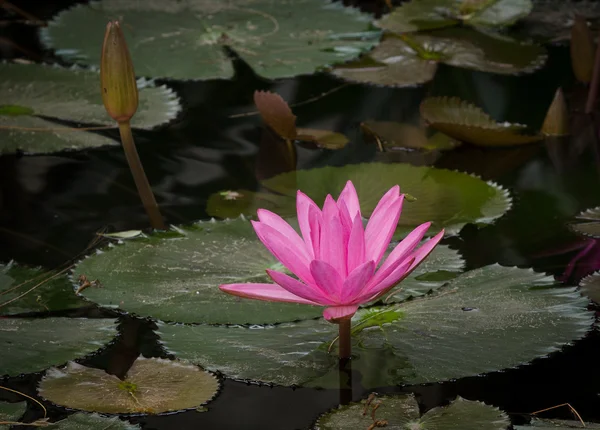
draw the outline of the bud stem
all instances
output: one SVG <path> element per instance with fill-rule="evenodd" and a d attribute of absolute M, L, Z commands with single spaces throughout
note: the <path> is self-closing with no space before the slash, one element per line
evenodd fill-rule
<path fill-rule="evenodd" d="M 129 121 L 123 121 L 118 123 L 122 144 L 128 164 L 134 179 L 136 187 L 150 221 L 152 228 L 162 230 L 166 230 L 166 226 L 145 173 L 140 160 L 134 141 Z"/>

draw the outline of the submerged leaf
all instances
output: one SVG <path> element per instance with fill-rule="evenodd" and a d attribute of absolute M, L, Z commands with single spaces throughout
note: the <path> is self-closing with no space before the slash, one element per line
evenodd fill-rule
<path fill-rule="evenodd" d="M 488 224 L 503 214 L 510 208 L 511 200 L 507 192 L 496 185 L 464 173 L 427 167 L 418 167 L 402 164 L 365 163 L 338 167 L 326 167 L 281 174 L 262 182 L 262 186 L 273 193 L 256 193 L 246 190 L 238 191 L 244 197 L 234 200 L 226 199 L 218 193 L 212 195 L 209 199 L 206 211 L 210 215 L 225 218 L 232 218 L 241 214 L 254 217 L 258 208 L 264 208 L 275 212 L 284 217 L 294 217 L 296 213 L 296 195 L 299 188 L 317 203 L 322 204 L 328 194 L 337 197 L 349 179 L 354 183 L 360 199 L 362 215 L 369 217 L 381 197 L 393 186 L 399 184 L 402 192 L 414 196 L 417 200 L 404 208 L 399 223 L 400 232 L 406 232 L 427 221 L 432 221 L 431 234 L 438 232 L 441 228 L 445 228 L 448 235 L 455 234 L 467 223 Z"/>
<path fill-rule="evenodd" d="M 190 0 L 183 2 L 176 0 L 141 2 L 134 0 L 104 0 L 90 4 L 78 4 L 58 14 L 42 32 L 42 40 L 64 58 L 97 65 L 100 61 L 100 47 L 102 43 L 102 32 L 90 30 L 105 28 L 107 17 L 119 17 L 123 24 L 137 75 L 178 79 L 201 79 L 230 78 L 235 73 L 231 61 L 224 48 L 231 48 L 260 75 L 267 78 L 278 78 L 310 73 L 323 66 L 356 58 L 361 52 L 370 49 L 379 40 L 380 32 L 370 30 L 371 18 L 357 9 L 344 7 L 341 3 L 324 0 L 296 0 L 292 2 L 274 2 L 270 0 Z"/>
<path fill-rule="evenodd" d="M 441 133 L 436 133 L 429 138 L 427 138 L 425 129 L 413 125 L 390 121 L 374 121 L 370 120 L 361 123 L 362 130 L 368 134 L 377 137 L 376 142 L 381 144 L 380 150 L 386 151 L 404 148 L 409 149 L 417 149 L 426 151 L 445 150 L 453 149 L 462 143 L 449 137 Z"/>
<path fill-rule="evenodd" d="M 62 318 L 29 319 L 21 318 L 0 318 L 0 350 L 2 350 L 2 365 L 0 369 L 0 374 L 14 376 L 24 373 L 31 373 L 40 371 L 50 366 L 62 364 L 70 360 L 81 357 L 105 345 L 113 339 L 116 334 L 116 319 L 84 319 Z"/>
<path fill-rule="evenodd" d="M 87 306 L 87 304 L 73 293 L 72 287 L 65 276 L 59 276 L 54 272 L 49 272 L 44 270 L 25 267 L 11 263 L 7 265 L 0 265 L 0 315 L 13 315 L 22 313 L 52 311 L 71 309 Z"/>
<path fill-rule="evenodd" d="M 40 395 L 56 404 L 75 409 L 114 414 L 134 413 L 153 414 L 196 408 L 210 401 L 216 394 L 219 388 L 219 383 L 215 376 L 195 366 L 158 358 L 146 359 L 140 355 L 130 368 L 124 381 L 100 369 L 87 367 L 71 362 L 63 369 L 53 368 L 48 370 L 39 385 L 38 391 Z"/>
<path fill-rule="evenodd" d="M 277 94 L 265 91 L 255 91 L 254 96 L 254 102 L 264 122 L 283 139 L 294 140 L 297 134 L 296 127 L 296 117 L 292 112 L 288 104 Z"/>
<path fill-rule="evenodd" d="M 563 136 L 569 134 L 569 115 L 563 93 L 561 88 L 558 88 L 555 93 L 553 100 L 547 112 L 544 122 L 540 131 L 543 135 L 550 136 Z"/>
<path fill-rule="evenodd" d="M 527 33 L 532 36 L 541 39 L 556 41 L 569 40 L 571 33 L 572 26 L 577 16 L 581 16 L 587 20 L 596 21 L 600 18 L 600 2 L 588 0 L 576 1 L 578 0 L 536 0 L 531 13 L 523 19 L 522 23 Z"/>
<path fill-rule="evenodd" d="M 585 18 L 576 15 L 571 32 L 570 49 L 572 67 L 575 76 L 580 82 L 587 83 L 591 82 L 593 74 L 595 51 L 593 36 Z"/>
<path fill-rule="evenodd" d="M 252 282 L 273 283 L 264 270 L 269 269 L 285 271 L 284 267 L 276 260 L 258 239 L 250 223 L 242 218 L 220 222 L 200 222 L 191 226 L 177 229 L 177 237 L 165 237 L 159 233 L 146 238 L 130 240 L 121 245 L 106 248 L 103 252 L 82 261 L 74 270 L 74 277 L 84 274 L 91 279 L 100 278 L 103 288 L 86 288 L 82 293 L 86 298 L 103 306 L 114 307 L 143 316 L 150 316 L 164 320 L 191 323 L 265 324 L 318 317 L 322 314 L 322 308 L 305 305 L 240 299 L 222 292 L 218 289 L 219 284 Z M 402 284 L 405 289 L 397 294 L 408 295 L 421 295 L 444 284 L 436 276 L 443 272 L 454 276 L 462 270 L 464 262 L 458 253 L 444 246 L 438 246 L 424 263 L 411 274 Z"/>
<path fill-rule="evenodd" d="M 463 28 L 449 28 L 430 32 L 425 34 L 389 35 L 366 57 L 372 61 L 363 59 L 337 66 L 333 70 L 334 74 L 348 80 L 396 87 L 409 86 L 424 83 L 433 79 L 438 63 L 443 63 L 474 70 L 502 74 L 512 74 L 532 72 L 542 66 L 546 59 L 546 52 L 542 47 L 515 42 L 508 39 Z"/>
<path fill-rule="evenodd" d="M 317 147 L 332 150 L 340 149 L 346 146 L 349 142 L 348 138 L 343 134 L 327 130 L 303 128 L 299 128 L 297 139 L 305 143 L 310 142 L 314 143 Z"/>
<path fill-rule="evenodd" d="M 535 142 L 543 138 L 539 135 L 532 135 L 520 134 L 526 127 L 520 124 L 498 123 L 493 120 L 481 109 L 467 102 L 455 97 L 432 97 L 424 100 L 421 104 L 420 111 L 423 118 L 430 126 L 442 132 L 459 140 L 480 146 L 504 146 L 517 145 Z"/>
<path fill-rule="evenodd" d="M 92 429 L 111 430 L 141 430 L 140 426 L 120 419 L 117 417 L 107 417 L 96 414 L 91 414 L 80 412 L 73 414 L 62 420 L 44 427 L 51 430 L 88 430 Z"/>
<path fill-rule="evenodd" d="M 315 427 L 316 430 L 366 430 L 376 421 L 385 422 L 385 425 L 377 426 L 392 430 L 418 429 L 423 430 L 449 430 L 453 429 L 470 430 L 504 430 L 511 424 L 508 416 L 497 408 L 475 401 L 471 401 L 458 397 L 447 406 L 432 408 L 420 417 L 419 406 L 413 394 L 377 397 L 373 402 L 363 401 L 342 406 L 323 415 L 319 418 Z M 378 404 L 377 408 L 373 412 L 373 405 Z"/>
<path fill-rule="evenodd" d="M 397 33 L 403 33 L 426 30 L 451 26 L 461 23 L 474 26 L 507 26 L 528 15 L 532 9 L 533 5 L 531 0 L 411 0 L 399 6 L 376 23 L 380 28 Z"/>
<path fill-rule="evenodd" d="M 0 402 L 0 422 L 16 422 L 22 417 L 25 412 L 27 408 L 27 403 L 25 402 L 12 403 Z M 0 430 L 9 430 L 10 426 L 0 424 Z"/>
<path fill-rule="evenodd" d="M 106 145 L 119 145 L 118 141 L 95 133 L 78 130 L 81 124 L 88 124 L 113 126 L 114 122 L 107 114 L 100 96 L 100 76 L 98 72 L 33 64 L 20 64 L 0 63 L 0 101 L 5 104 L 31 110 L 35 115 L 0 115 L 0 152 L 13 152 L 19 149 L 29 153 L 46 153 L 70 149 L 90 148 Z M 154 83 L 142 79 L 138 81 L 140 99 L 137 114 L 132 120 L 132 127 L 148 129 L 169 121 L 176 117 L 180 108 L 177 96 L 165 86 L 156 87 Z M 71 127 L 54 121 L 70 121 L 76 124 Z"/>
<path fill-rule="evenodd" d="M 600 206 L 595 208 L 587 209 L 575 217 L 577 221 L 569 225 L 576 233 L 596 239 L 600 239 Z"/>
<path fill-rule="evenodd" d="M 587 301 L 571 288 L 558 287 L 553 278 L 527 269 L 509 268 L 493 265 L 467 272 L 450 281 L 434 295 L 404 302 L 389 307 L 400 312 L 383 325 L 360 331 L 354 335 L 352 370 L 360 373 L 362 387 L 373 387 L 434 382 L 486 373 L 520 365 L 557 350 L 563 345 L 583 337 L 592 326 L 594 314 L 586 309 Z M 337 327 L 322 319 L 269 326 L 248 328 L 242 327 L 187 326 L 159 324 L 159 333 L 164 346 L 179 358 L 187 360 L 212 370 L 220 370 L 231 378 L 248 379 L 280 384 L 334 387 L 338 382 L 338 362 L 335 352 L 326 352 L 337 335 Z M 360 321 L 364 313 L 373 311 L 360 309 L 352 321 Z M 455 351 L 461 351 L 459 360 Z"/>

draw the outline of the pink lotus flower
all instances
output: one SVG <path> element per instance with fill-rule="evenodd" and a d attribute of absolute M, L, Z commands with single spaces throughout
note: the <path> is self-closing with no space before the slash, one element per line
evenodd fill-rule
<path fill-rule="evenodd" d="M 302 237 L 281 217 L 267 210 L 258 209 L 259 222 L 251 222 L 258 237 L 266 247 L 297 279 L 275 270 L 267 270 L 267 274 L 275 283 L 249 283 L 220 285 L 220 290 L 236 296 L 268 301 L 289 302 L 326 306 L 323 316 L 332 323 L 351 318 L 360 305 L 379 298 L 407 276 L 427 257 L 443 236 L 443 230 L 417 249 L 431 223 L 427 222 L 414 229 L 407 237 L 398 244 L 379 268 L 377 267 L 387 248 L 398 223 L 402 207 L 404 195 L 400 195 L 398 185 L 392 188 L 381 198 L 364 230 L 357 193 L 352 183 L 348 181 L 337 202 L 328 194 L 322 211 L 308 196 L 298 190 L 297 197 L 297 214 Z"/>

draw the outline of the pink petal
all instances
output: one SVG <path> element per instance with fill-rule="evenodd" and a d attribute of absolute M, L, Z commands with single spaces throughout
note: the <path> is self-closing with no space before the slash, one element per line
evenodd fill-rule
<path fill-rule="evenodd" d="M 347 273 L 346 263 L 347 259 L 347 247 L 344 243 L 344 236 L 338 208 L 332 197 L 328 195 L 325 201 L 323 212 L 323 220 L 321 226 L 320 249 L 320 259 L 328 263 L 336 269 L 340 276 L 345 277 Z"/>
<path fill-rule="evenodd" d="M 386 205 L 378 205 L 368 222 L 365 232 L 365 245 L 366 249 L 365 258 L 368 260 L 373 260 L 377 265 L 382 257 L 390 242 L 398 223 L 400 216 L 404 196 L 402 195 Z"/>
<path fill-rule="evenodd" d="M 341 290 L 343 285 L 343 281 L 336 269 L 326 262 L 322 260 L 313 260 L 310 264 L 311 273 L 316 283 L 321 289 L 328 299 L 335 303 L 339 303 Z"/>
<path fill-rule="evenodd" d="M 371 285 L 381 282 L 385 278 L 406 258 L 411 255 L 414 249 L 421 241 L 424 235 L 431 224 L 429 221 L 417 227 L 398 244 L 396 246 L 386 259 L 370 282 Z"/>
<path fill-rule="evenodd" d="M 354 220 L 347 247 L 347 271 L 350 273 L 357 267 L 365 262 L 365 241 L 363 224 L 362 219 L 358 213 Z"/>
<path fill-rule="evenodd" d="M 297 210 L 297 215 L 300 228 L 304 241 L 306 244 L 311 258 L 315 258 L 313 250 L 315 246 L 319 247 L 319 243 L 317 240 L 316 245 L 312 240 L 312 236 L 311 232 L 315 227 L 312 222 L 311 224 L 309 215 L 311 210 L 315 210 L 319 215 L 321 212 L 319 208 L 313 200 L 300 191 L 298 191 L 296 200 Z"/>
<path fill-rule="evenodd" d="M 313 259 L 320 259 L 321 252 L 320 249 L 320 242 L 322 226 L 322 214 L 320 209 L 311 207 L 309 209 L 310 242 L 312 245 L 312 251 Z"/>
<path fill-rule="evenodd" d="M 432 251 L 439 242 L 440 242 L 444 235 L 444 229 L 435 236 L 430 239 L 424 244 L 412 255 L 415 259 L 409 270 L 409 272 L 415 269 Z"/>
<path fill-rule="evenodd" d="M 403 279 L 410 273 L 409 269 L 415 259 L 411 258 L 403 261 L 389 276 L 379 283 L 364 289 L 354 300 L 354 303 L 361 304 L 368 302 L 383 294 Z"/>
<path fill-rule="evenodd" d="M 375 268 L 375 264 L 373 261 L 369 261 L 354 269 L 345 280 L 342 288 L 341 299 L 341 303 L 350 303 L 366 286 L 373 275 Z"/>
<path fill-rule="evenodd" d="M 353 223 L 352 219 L 349 214 L 348 208 L 346 206 L 344 202 L 338 202 L 338 206 L 340 217 L 342 227 L 343 237 L 344 238 L 343 243 L 345 247 L 347 246 L 349 237 L 352 229 Z"/>
<path fill-rule="evenodd" d="M 318 286 L 310 285 L 305 284 L 283 273 L 276 271 L 267 269 L 266 272 L 273 281 L 289 292 L 297 296 L 322 305 L 330 305 L 335 303 L 328 299 L 323 292 Z"/>
<path fill-rule="evenodd" d="M 349 215 L 352 220 L 356 217 L 357 213 L 361 217 L 360 206 L 358 196 L 355 188 L 352 182 L 349 180 L 346 184 L 339 197 L 337 203 L 341 210 L 341 203 L 344 203 L 348 210 Z"/>
<path fill-rule="evenodd" d="M 222 291 L 232 295 L 247 298 L 266 301 L 287 302 L 316 305 L 318 304 L 294 295 L 280 286 L 276 284 L 248 283 L 243 283 L 241 284 L 228 284 L 220 285 L 219 287 Z"/>
<path fill-rule="evenodd" d="M 334 321 L 342 319 L 351 318 L 355 314 L 358 309 L 358 305 L 349 305 L 345 306 L 330 307 L 325 309 L 323 313 L 323 317 L 327 320 L 331 322 L 336 322 Z"/>
<path fill-rule="evenodd" d="M 291 244 L 284 235 L 270 226 L 260 222 L 252 221 L 252 224 L 258 237 L 268 250 L 288 269 L 306 283 L 315 283 L 309 269 L 309 262 L 302 252 L 295 247 L 290 246 Z"/>
<path fill-rule="evenodd" d="M 305 259 L 312 259 L 312 256 L 310 256 L 305 243 L 295 230 L 282 218 L 278 215 L 265 209 L 258 209 L 257 213 L 260 221 L 262 223 L 270 226 L 284 235 L 291 243 L 293 248 L 301 251 Z"/>

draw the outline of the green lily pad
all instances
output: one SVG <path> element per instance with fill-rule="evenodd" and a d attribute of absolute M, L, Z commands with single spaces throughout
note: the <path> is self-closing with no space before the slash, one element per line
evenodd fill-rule
<path fill-rule="evenodd" d="M 518 366 L 548 354 L 581 337 L 591 328 L 594 320 L 593 313 L 586 309 L 588 301 L 571 288 L 558 287 L 553 278 L 528 269 L 510 268 L 492 265 L 464 273 L 451 281 L 432 295 L 381 308 L 360 310 L 353 319 L 353 370 L 361 373 L 361 385 L 370 387 L 436 382 L 480 374 Z M 290 385 L 333 387 L 338 384 L 338 365 L 336 347 L 328 354 L 328 347 L 337 335 L 337 326 L 321 319 L 257 328 L 171 325 L 159 323 L 159 334 L 164 347 L 177 357 L 213 370 L 219 370 L 229 377 Z"/>
<path fill-rule="evenodd" d="M 219 383 L 215 376 L 195 366 L 158 358 L 147 359 L 141 356 L 133 363 L 124 381 L 100 369 L 87 367 L 71 362 L 63 369 L 53 368 L 48 370 L 39 385 L 38 391 L 40 395 L 56 404 L 75 409 L 113 414 L 136 413 L 158 414 L 199 407 L 212 399 L 219 389 Z"/>
<path fill-rule="evenodd" d="M 86 355 L 109 343 L 117 335 L 115 319 L 83 319 L 61 318 L 28 319 L 22 318 L 0 318 L 0 347 L 2 351 L 2 365 L 0 372 L 4 375 L 15 376 L 20 374 L 38 372 L 50 366 L 60 364 Z"/>
<path fill-rule="evenodd" d="M 100 80 L 99 73 L 75 68 L 70 69 L 36 64 L 22 64 L 0 63 L 0 100 L 8 105 L 20 106 L 21 115 L 0 115 L 0 152 L 13 152 L 20 150 L 30 153 L 46 153 L 70 149 L 79 149 L 121 144 L 117 140 L 92 132 L 79 130 L 76 126 L 68 126 L 55 121 L 69 121 L 81 124 L 93 124 L 97 126 L 117 126 L 106 112 L 100 94 Z M 138 81 L 139 95 L 139 108 L 131 122 L 134 128 L 148 129 L 167 122 L 175 118 L 180 108 L 178 100 L 173 91 L 164 86 L 156 86 L 152 82 L 142 79 Z M 24 114 L 26 109 L 31 110 L 31 114 Z"/>
<path fill-rule="evenodd" d="M 376 23 L 377 27 L 396 33 L 403 33 L 441 28 L 461 24 L 474 26 L 493 27 L 508 26 L 528 15 L 532 9 L 533 5 L 531 0 L 481 0 L 476 2 L 468 0 L 412 0 L 401 5 Z"/>
<path fill-rule="evenodd" d="M 365 430 L 376 421 L 386 421 L 385 429 L 394 430 L 407 430 L 411 429 L 428 430 L 450 430 L 454 429 L 469 430 L 506 430 L 510 424 L 508 416 L 497 408 L 485 404 L 477 401 L 470 401 L 460 397 L 456 398 L 449 406 L 433 408 L 420 417 L 419 406 L 413 394 L 389 396 L 380 397 L 368 404 L 365 400 L 340 407 L 321 416 L 317 422 L 314 430 Z M 372 408 L 374 401 L 378 406 L 374 413 Z"/>
<path fill-rule="evenodd" d="M 589 21 L 595 21 L 596 27 L 600 18 L 600 3 L 588 0 L 577 1 L 569 0 L 535 0 L 533 9 L 530 14 L 524 18 L 522 22 L 525 32 L 532 37 L 545 41 L 560 41 L 569 40 L 571 36 L 571 29 L 576 16 L 580 16 Z"/>
<path fill-rule="evenodd" d="M 103 33 L 107 20 L 117 18 L 126 23 L 123 27 L 137 75 L 178 79 L 200 79 L 231 78 L 235 72 L 224 48 L 230 47 L 260 75 L 267 78 L 279 78 L 311 73 L 323 66 L 352 59 L 375 45 L 381 33 L 370 28 L 371 17 L 354 9 L 326 0 L 300 0 L 282 3 L 269 0 L 194 0 L 183 2 L 176 0 L 155 1 L 151 3 L 141 3 L 135 0 L 103 0 L 103 1 L 77 5 L 57 15 L 42 32 L 42 39 L 61 56 L 88 64 L 99 64 Z"/>
<path fill-rule="evenodd" d="M 543 65 L 547 57 L 545 50 L 541 46 L 520 43 L 464 28 L 452 28 L 434 31 L 428 34 L 388 35 L 367 57 L 335 67 L 332 72 L 337 76 L 351 81 L 398 87 L 418 85 L 433 79 L 438 63 L 443 63 L 462 68 L 500 74 L 512 74 L 532 72 Z"/>
<path fill-rule="evenodd" d="M 46 428 L 53 430 L 87 430 L 91 429 L 112 430 L 141 430 L 140 426 L 120 419 L 117 417 L 107 417 L 96 414 L 91 414 L 79 412 L 69 416 L 65 419 L 49 425 Z"/>
<path fill-rule="evenodd" d="M 189 227 L 179 228 L 165 235 L 160 233 L 145 238 L 131 239 L 120 245 L 113 246 L 80 262 L 74 271 L 74 277 L 84 274 L 90 279 L 99 279 L 103 287 L 84 289 L 82 296 L 105 307 L 117 307 L 121 310 L 164 320 L 189 323 L 254 324 L 266 324 L 319 317 L 322 313 L 321 307 L 298 304 L 269 302 L 243 299 L 223 293 L 218 287 L 222 283 L 272 282 L 265 272 L 267 268 L 283 270 L 283 266 L 277 261 L 257 238 L 252 226 L 247 220 L 241 218 L 219 222 L 199 222 Z M 464 263 L 459 254 L 445 246 L 438 246 L 426 261 L 401 283 L 402 290 L 397 292 L 398 297 L 421 295 L 440 286 L 461 271 Z"/>
<path fill-rule="evenodd" d="M 532 429 L 541 430 L 562 430 L 585 429 L 600 429 L 600 424 L 590 423 L 586 423 L 584 427 L 579 421 L 556 420 L 540 419 L 534 418 L 529 425 L 515 426 L 515 430 L 528 430 Z"/>
<path fill-rule="evenodd" d="M 581 280 L 579 284 L 580 288 L 580 292 L 585 296 L 596 303 L 600 304 L 600 272 L 597 272 L 587 276 Z"/>
<path fill-rule="evenodd" d="M 265 208 L 285 217 L 296 217 L 296 193 L 299 188 L 321 206 L 327 194 L 337 197 L 348 180 L 352 180 L 357 190 L 363 216 L 369 217 L 380 199 L 393 185 L 400 184 L 401 191 L 416 197 L 416 201 L 405 204 L 399 222 L 399 233 L 406 233 L 424 222 L 431 221 L 430 235 L 445 227 L 447 235 L 457 234 L 466 223 L 488 224 L 505 213 L 511 207 L 511 199 L 507 191 L 495 184 L 464 173 L 428 167 L 417 167 L 406 164 L 365 163 L 335 167 L 327 167 L 284 173 L 263 181 L 261 185 L 273 193 L 239 190 L 235 198 L 229 199 L 217 192 L 209 197 L 206 210 L 209 215 L 224 218 L 234 218 L 241 214 L 250 217 L 256 216 L 257 209 Z"/>
<path fill-rule="evenodd" d="M 5 265 L 0 265 L 0 315 L 13 315 L 21 313 L 52 311 L 79 308 L 87 305 L 83 300 L 75 295 L 71 285 L 65 276 L 58 276 L 54 273 L 37 268 L 24 267 L 11 263 Z"/>
<path fill-rule="evenodd" d="M 586 236 L 594 238 L 600 238 L 600 207 L 595 207 L 582 212 L 576 216 L 576 221 L 569 226 L 577 233 Z"/>
<path fill-rule="evenodd" d="M 438 151 L 449 150 L 461 145 L 462 143 L 447 136 L 441 133 L 436 133 L 428 138 L 424 129 L 408 124 L 391 121 L 375 121 L 369 120 L 361 123 L 361 127 L 366 134 L 377 137 L 376 143 L 381 146 L 380 151 L 392 151 L 406 149 L 416 149 L 426 151 Z"/>
<path fill-rule="evenodd" d="M 526 130 L 526 126 L 520 124 L 500 123 L 495 121 L 479 107 L 454 97 L 431 97 L 424 100 L 421 104 L 421 116 L 429 125 L 439 131 L 459 140 L 480 146 L 507 146 L 518 145 L 536 142 L 542 139 L 542 135 L 533 135 L 521 134 Z"/>
<path fill-rule="evenodd" d="M 17 422 L 23 415 L 27 407 L 27 402 L 12 403 L 8 403 L 2 402 L 0 405 L 0 422 Z M 0 424 L 0 430 L 9 430 L 10 426 Z"/>

